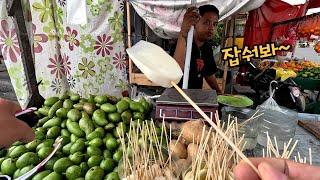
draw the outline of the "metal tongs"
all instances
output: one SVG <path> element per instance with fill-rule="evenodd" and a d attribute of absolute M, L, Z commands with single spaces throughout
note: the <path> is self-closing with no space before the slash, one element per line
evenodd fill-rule
<path fill-rule="evenodd" d="M 16 180 L 25 180 L 32 176 L 34 174 L 44 166 L 53 156 L 61 146 L 62 141 L 63 139 L 62 137 L 58 137 L 55 141 L 55 143 L 53 145 L 54 149 L 48 157 L 46 158 L 36 166 L 28 172 L 25 174 L 15 179 Z M 0 175 L 0 178 L 6 178 L 7 180 L 11 180 L 12 178 L 10 176 L 6 175 Z"/>

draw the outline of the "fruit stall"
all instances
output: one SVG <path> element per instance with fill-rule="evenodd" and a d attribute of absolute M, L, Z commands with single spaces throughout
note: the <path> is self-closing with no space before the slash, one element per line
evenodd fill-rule
<path fill-rule="evenodd" d="M 301 59 L 295 57 L 296 46 L 299 46 L 299 42 L 304 42 L 309 46 L 313 48 L 315 52 L 319 55 L 320 51 L 319 47 L 320 45 L 319 39 L 320 33 L 320 13 L 317 13 L 305 16 L 273 24 L 271 32 L 271 41 L 279 45 L 291 45 L 291 58 L 285 58 L 286 62 L 281 62 L 277 63 L 274 67 L 278 68 L 282 68 L 284 70 L 291 70 L 297 73 L 297 78 L 302 78 L 318 80 L 319 78 L 318 74 L 319 63 L 316 63 L 315 59 Z M 282 52 L 282 54 L 277 54 L 286 56 L 289 52 Z M 315 84 L 312 90 L 317 88 L 317 84 Z"/>
<path fill-rule="evenodd" d="M 306 112 L 310 112 L 318 114 L 320 112 L 317 106 L 319 106 L 320 73 L 319 75 L 320 66 L 318 60 L 314 59 L 308 59 L 300 57 L 296 57 L 297 46 L 301 49 L 300 55 L 305 51 L 307 57 L 309 52 L 315 54 L 311 57 L 319 57 L 320 51 L 320 44 L 319 40 L 320 32 L 320 13 L 315 13 L 313 14 L 273 24 L 271 40 L 276 43 L 284 45 L 290 45 L 295 48 L 291 48 L 291 57 L 288 57 L 277 63 L 273 67 L 277 72 L 277 76 L 284 80 L 289 77 L 293 78 L 294 82 L 300 86 L 301 90 L 306 90 L 315 94 L 315 98 L 311 101 L 306 103 Z M 305 45 L 301 47 L 301 43 L 305 43 Z M 311 52 L 309 49 L 307 52 L 307 48 L 312 49 Z"/>

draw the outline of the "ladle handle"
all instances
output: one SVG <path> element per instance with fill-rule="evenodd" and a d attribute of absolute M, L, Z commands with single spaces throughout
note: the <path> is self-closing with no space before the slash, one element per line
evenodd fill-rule
<path fill-rule="evenodd" d="M 193 38 L 194 30 L 194 26 L 191 26 L 191 27 L 188 33 L 187 38 L 187 43 L 186 52 L 184 68 L 183 74 L 183 78 L 182 89 L 188 89 L 189 74 L 190 70 L 191 55 L 192 51 Z M 196 5 L 196 0 L 191 0 L 191 5 L 194 6 Z"/>

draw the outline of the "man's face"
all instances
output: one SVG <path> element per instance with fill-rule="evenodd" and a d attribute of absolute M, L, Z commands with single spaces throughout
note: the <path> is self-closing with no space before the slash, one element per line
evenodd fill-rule
<path fill-rule="evenodd" d="M 212 12 L 206 12 L 200 19 L 198 23 L 197 23 L 195 28 L 196 28 L 197 35 L 200 41 L 206 41 L 212 38 L 215 33 L 217 24 L 218 22 L 218 18 L 217 14 L 216 14 Z"/>

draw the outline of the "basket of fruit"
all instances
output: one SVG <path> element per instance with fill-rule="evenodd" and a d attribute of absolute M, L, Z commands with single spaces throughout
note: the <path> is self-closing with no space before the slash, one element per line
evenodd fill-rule
<path fill-rule="evenodd" d="M 300 70 L 297 74 L 297 76 L 294 80 L 297 84 L 301 86 L 302 89 L 315 90 L 319 90 L 320 88 L 320 67 L 317 67 L 313 68 L 306 68 L 301 71 Z"/>

